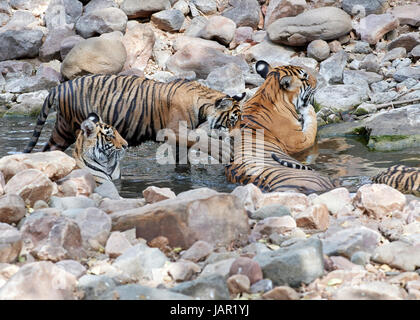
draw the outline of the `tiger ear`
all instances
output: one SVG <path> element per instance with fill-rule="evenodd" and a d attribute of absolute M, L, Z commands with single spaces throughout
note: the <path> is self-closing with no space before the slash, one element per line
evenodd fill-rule
<path fill-rule="evenodd" d="M 266 79 L 267 76 L 270 70 L 270 66 L 266 61 L 260 60 L 258 61 L 257 62 L 255 66 L 256 70 L 256 71 L 262 78 Z"/>
<path fill-rule="evenodd" d="M 95 123 L 100 122 L 102 122 L 101 118 L 94 112 L 93 112 L 89 113 L 89 114 L 87 118 L 88 119 Z"/>
<path fill-rule="evenodd" d="M 236 101 L 238 101 L 238 102 L 245 98 L 246 94 L 246 92 L 243 92 L 243 93 L 232 96 L 230 97 L 232 98 Z"/>
<path fill-rule="evenodd" d="M 95 122 L 88 118 L 87 120 L 83 121 L 80 127 L 84 135 L 88 138 L 92 136 L 95 132 Z"/>
<path fill-rule="evenodd" d="M 285 76 L 280 79 L 280 86 L 285 89 L 289 89 L 291 85 L 292 80 L 292 76 Z"/>

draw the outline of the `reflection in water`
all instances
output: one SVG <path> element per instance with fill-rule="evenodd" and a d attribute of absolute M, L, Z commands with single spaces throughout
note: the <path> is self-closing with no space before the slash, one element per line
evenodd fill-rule
<path fill-rule="evenodd" d="M 228 192 L 234 189 L 236 185 L 228 183 L 224 177 L 224 165 L 158 165 L 155 160 L 155 154 L 158 144 L 154 142 L 147 142 L 137 147 L 130 147 L 121 164 L 122 180 L 116 183 L 122 197 L 139 197 L 145 188 L 152 185 L 160 187 L 169 187 L 176 193 L 200 187 L 207 187 L 222 191 Z M 347 187 L 354 192 L 358 187 L 369 182 L 369 177 L 375 175 L 384 169 L 394 164 L 404 164 L 410 166 L 420 166 L 419 150 L 404 150 L 404 152 L 372 152 L 368 150 L 363 142 L 357 139 L 349 138 L 328 138 L 319 140 L 315 146 L 298 154 L 294 155 L 297 159 L 309 165 L 334 179 L 338 179 L 342 185 Z M 21 118 L 0 119 L 0 157 L 22 151 L 32 135 L 35 119 Z M 38 144 L 34 151 L 39 151 L 47 140 L 53 126 L 53 121 L 48 121 L 43 131 Z M 66 153 L 70 155 L 72 150 L 68 149 Z"/>

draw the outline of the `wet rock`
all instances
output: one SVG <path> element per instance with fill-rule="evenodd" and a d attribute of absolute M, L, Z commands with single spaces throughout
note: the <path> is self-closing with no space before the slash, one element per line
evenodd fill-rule
<path fill-rule="evenodd" d="M 327 59 L 320 63 L 320 73 L 328 83 L 332 84 L 337 83 L 342 83 L 344 69 L 347 63 L 348 55 L 344 50 L 342 50 L 332 55 Z"/>
<path fill-rule="evenodd" d="M 279 204 L 271 204 L 273 205 L 269 205 L 262 207 L 251 214 L 251 218 L 254 219 L 261 220 L 270 217 L 280 217 L 288 215 L 291 215 L 290 211 L 286 206 Z"/>
<path fill-rule="evenodd" d="M 303 12 L 307 7 L 306 1 L 302 0 L 273 0 L 275 1 L 270 1 L 266 11 L 265 16 L 264 27 L 266 28 L 275 21 L 280 18 L 287 17 L 292 17 L 297 15 Z"/>
<path fill-rule="evenodd" d="M 321 7 L 323 8 L 312 9 L 304 12 L 294 17 L 280 18 L 268 26 L 267 30 L 270 40 L 276 43 L 280 43 L 295 46 L 302 46 L 311 41 L 316 39 L 329 40 L 334 40 L 348 33 L 352 28 L 350 16 L 340 9 L 333 7 Z"/>
<path fill-rule="evenodd" d="M 379 281 L 375 281 L 361 284 L 357 286 L 344 286 L 339 288 L 333 295 L 332 299 L 335 300 L 399 300 L 404 299 L 407 295 L 402 288 Z"/>
<path fill-rule="evenodd" d="M 151 21 L 155 23 L 158 28 L 162 30 L 171 32 L 178 31 L 180 30 L 183 24 L 185 18 L 183 13 L 181 11 L 174 9 L 168 9 L 170 10 L 166 10 L 158 12 L 153 14 L 151 18 Z"/>
<path fill-rule="evenodd" d="M 368 96 L 365 90 L 355 85 L 332 85 L 330 86 L 324 87 L 319 90 L 315 93 L 314 99 L 315 103 L 320 109 L 325 108 L 329 108 L 336 111 L 340 112 L 352 110 L 363 102 L 368 100 Z"/>
<path fill-rule="evenodd" d="M 390 13 L 394 16 L 398 18 L 400 25 L 406 25 L 406 24 L 410 25 L 414 27 L 416 26 L 420 26 L 420 6 L 417 2 L 417 4 L 413 3 L 413 4 L 397 6 L 393 7 L 389 12 Z"/>
<path fill-rule="evenodd" d="M 236 274 L 231 276 L 227 279 L 227 285 L 230 292 L 230 293 L 234 295 L 245 292 L 249 292 L 250 288 L 250 280 L 245 276 L 240 274 Z"/>
<path fill-rule="evenodd" d="M 291 59 L 292 55 L 294 55 L 295 51 L 288 47 L 280 45 L 275 44 L 267 40 L 260 43 L 256 45 L 251 47 L 250 49 L 246 51 L 246 60 L 249 61 L 253 60 L 257 61 L 260 60 L 264 60 L 272 66 L 276 66 L 289 63 Z"/>
<path fill-rule="evenodd" d="M 264 198 L 259 202 L 257 209 L 268 205 L 275 204 L 279 204 L 289 208 L 292 215 L 293 216 L 300 212 L 304 211 L 309 205 L 309 200 L 307 196 L 303 194 L 299 193 L 289 192 L 273 192 L 264 194 Z"/>
<path fill-rule="evenodd" d="M 262 198 L 263 198 L 263 194 L 261 190 L 253 184 L 248 184 L 245 186 L 239 186 L 234 189 L 231 193 L 233 195 L 237 196 L 242 202 L 242 203 L 246 210 L 252 212 L 256 209 L 257 205 Z"/>
<path fill-rule="evenodd" d="M 404 67 L 399 69 L 393 76 L 393 77 L 396 81 L 401 82 L 409 78 L 412 78 L 416 80 L 420 80 L 420 67 L 418 66 L 414 66 L 412 67 Z"/>
<path fill-rule="evenodd" d="M 169 199 L 173 199 L 177 197 L 176 196 L 174 192 L 168 188 L 160 188 L 152 186 L 150 186 L 143 190 L 142 194 L 146 201 L 146 203 L 154 203 L 165 200 Z"/>
<path fill-rule="evenodd" d="M 251 236 L 256 239 L 260 238 L 264 235 L 269 235 L 275 232 L 281 234 L 287 233 L 291 231 L 296 228 L 296 223 L 294 219 L 288 215 L 280 217 L 269 217 L 264 219 L 257 222 L 252 231 Z"/>
<path fill-rule="evenodd" d="M 106 199 L 106 198 L 100 201 L 98 208 L 109 214 L 126 210 L 143 207 L 145 204 L 145 200 L 143 199 L 124 199 L 118 200 Z"/>
<path fill-rule="evenodd" d="M 284 285 L 286 284 L 295 287 L 300 286 L 302 282 L 307 284 L 311 282 L 322 275 L 324 268 L 323 264 L 322 247 L 321 240 L 313 239 L 299 241 L 293 245 L 270 252 L 259 254 L 253 258 L 261 266 L 264 277 L 272 280 L 274 285 Z"/>
<path fill-rule="evenodd" d="M 99 209 L 95 208 L 88 208 L 74 218 L 77 223 L 80 229 L 81 235 L 85 246 L 88 246 L 94 249 L 99 249 L 101 246 L 104 247 L 109 236 L 111 229 L 111 219 L 106 213 Z"/>
<path fill-rule="evenodd" d="M 364 17 L 373 14 L 379 14 L 384 13 L 388 6 L 388 0 L 369 1 L 371 0 L 343 0 L 341 6 L 344 11 L 353 16 L 360 15 Z"/>
<path fill-rule="evenodd" d="M 114 183 L 110 181 L 105 181 L 105 182 L 101 184 L 97 187 L 94 190 L 95 193 L 99 194 L 102 198 L 106 198 L 116 200 L 122 199 L 121 198 L 116 187 Z"/>
<path fill-rule="evenodd" d="M 125 13 L 118 8 L 109 7 L 107 8 L 97 9 L 85 14 L 77 20 L 75 27 L 78 34 L 80 34 L 83 38 L 87 38 L 101 34 L 116 31 L 126 32 L 125 31 L 127 23 L 127 17 Z"/>
<path fill-rule="evenodd" d="M 86 268 L 78 262 L 74 260 L 64 260 L 57 262 L 55 265 L 60 268 L 75 276 L 77 280 L 78 279 L 86 273 Z"/>
<path fill-rule="evenodd" d="M 182 254 L 182 258 L 186 260 L 189 260 L 194 262 L 198 262 L 205 259 L 211 254 L 213 250 L 213 246 L 205 241 L 199 240 L 194 243 L 191 247 Z"/>
<path fill-rule="evenodd" d="M 229 291 L 224 277 L 219 275 L 211 275 L 211 276 L 196 278 L 198 279 L 178 284 L 169 291 L 180 293 L 197 298 L 201 300 L 226 300 L 230 298 Z"/>
<path fill-rule="evenodd" d="M 244 0 L 238 1 L 233 3 L 233 7 L 224 11 L 221 15 L 232 20 L 236 23 L 237 27 L 246 26 L 251 27 L 255 29 L 257 28 L 260 20 L 260 8 L 258 2 L 255 0 Z"/>
<path fill-rule="evenodd" d="M 6 284 L 0 288 L 0 299 L 5 300 L 71 300 L 75 299 L 73 292 L 76 287 L 76 280 L 75 276 L 67 272 L 50 262 L 36 262 L 27 264 L 20 268 L 18 272 L 14 274 Z"/>
<path fill-rule="evenodd" d="M 45 13 L 45 22 L 48 29 L 51 30 L 66 24 L 74 24 L 79 18 L 82 14 L 83 9 L 83 5 L 80 1 L 76 0 L 51 0 Z"/>
<path fill-rule="evenodd" d="M 249 258 L 245 257 L 240 257 L 233 261 L 229 271 L 229 275 L 233 275 L 240 274 L 246 276 L 250 279 L 250 284 L 252 285 L 256 283 L 261 280 L 262 280 L 263 276 L 261 268 L 257 262 Z"/>
<path fill-rule="evenodd" d="M 61 67 L 61 73 L 68 79 L 73 79 L 79 75 L 92 74 L 115 74 L 121 71 L 125 63 L 127 55 L 126 50 L 122 42 L 118 40 L 112 40 L 99 37 L 96 37 L 87 39 L 76 44 L 65 57 Z"/>
<path fill-rule="evenodd" d="M 313 204 L 325 204 L 330 212 L 335 215 L 339 213 L 345 206 L 351 205 L 351 199 L 349 191 L 345 188 L 338 188 L 322 194 L 318 196 L 314 199 L 312 201 Z"/>
<path fill-rule="evenodd" d="M 101 295 L 110 290 L 115 289 L 116 285 L 115 281 L 111 278 L 105 275 L 95 275 L 87 274 L 78 279 L 78 289 L 84 292 L 83 300 L 98 300 Z"/>
<path fill-rule="evenodd" d="M 323 40 L 318 40 L 311 41 L 309 44 L 307 48 L 307 56 L 311 58 L 313 58 L 320 62 L 328 58 L 328 57 L 330 53 L 330 48 L 327 42 Z"/>
<path fill-rule="evenodd" d="M 138 284 L 128 284 L 115 287 L 105 292 L 96 299 L 101 300 L 191 300 L 192 298 L 188 296 L 163 289 L 153 288 L 147 286 L 143 286 Z"/>
<path fill-rule="evenodd" d="M 227 45 L 231 42 L 234 36 L 235 32 L 236 26 L 235 22 L 228 18 L 221 16 L 214 16 L 210 17 L 206 25 L 200 33 L 200 37 L 210 40 L 216 40 L 222 44 Z"/>
<path fill-rule="evenodd" d="M 21 197 L 15 194 L 7 194 L 0 197 L 0 222 L 8 223 L 10 224 L 19 222 L 23 218 L 26 213 L 25 203 Z"/>
<path fill-rule="evenodd" d="M 397 38 L 389 43 L 387 47 L 388 51 L 398 47 L 402 47 L 406 49 L 407 52 L 409 52 L 416 46 L 420 44 L 420 35 L 416 32 L 412 32 L 410 33 L 406 33 L 401 35 Z"/>
<path fill-rule="evenodd" d="M 324 204 L 316 204 L 295 216 L 296 221 L 296 225 L 301 228 L 306 229 L 325 231 L 329 225 L 329 214 L 327 206 Z"/>
<path fill-rule="evenodd" d="M 124 234 L 118 231 L 116 231 L 111 233 L 106 243 L 105 249 L 105 253 L 111 258 L 116 258 L 120 256 L 122 254 L 128 249 L 132 247 L 131 243 L 128 240 Z"/>
<path fill-rule="evenodd" d="M 252 293 L 263 293 L 271 290 L 273 287 L 272 281 L 269 279 L 263 279 L 255 283 L 251 286 L 250 291 Z"/>
<path fill-rule="evenodd" d="M 112 265 L 114 267 L 121 272 L 135 280 L 146 279 L 150 280 L 153 279 L 154 273 L 160 270 L 168 259 L 159 249 L 155 248 L 149 248 L 146 244 L 140 243 L 124 251 L 124 253 L 118 257 Z"/>
<path fill-rule="evenodd" d="M 164 236 L 168 238 L 171 247 L 176 247 L 189 248 L 196 240 L 204 240 L 212 244 L 224 246 L 229 244 L 233 241 L 243 244 L 246 240 L 248 232 L 248 217 L 240 201 L 237 197 L 225 194 L 212 196 L 199 200 L 188 200 L 193 198 L 188 197 L 184 200 L 181 193 L 176 199 L 166 200 L 137 209 L 120 212 L 112 215 L 113 223 L 113 230 L 125 230 L 135 226 L 137 236 L 150 240 L 158 236 Z"/>
<path fill-rule="evenodd" d="M 224 66 L 217 68 L 210 72 L 205 82 L 207 86 L 211 88 L 225 93 L 231 96 L 245 91 L 245 82 L 243 74 L 241 69 L 237 64 L 231 63 Z"/>
<path fill-rule="evenodd" d="M 267 300 L 299 300 L 299 294 L 293 289 L 287 286 L 278 286 L 269 291 L 264 293 L 262 297 Z"/>
<path fill-rule="evenodd" d="M 414 244 L 414 245 L 401 241 L 394 241 L 383 245 L 377 248 L 373 254 L 372 259 L 373 260 L 380 263 L 384 263 L 397 268 L 408 271 L 413 271 L 420 266 L 420 256 L 419 252 L 420 244 Z"/>
<path fill-rule="evenodd" d="M 22 240 L 21 233 L 15 228 L 6 223 L 0 223 L 0 263 L 10 263 L 15 261 L 19 255 L 22 247 Z"/>
<path fill-rule="evenodd" d="M 385 34 L 399 26 L 399 21 L 393 16 L 389 14 L 382 14 L 378 15 L 372 14 L 368 16 L 361 19 L 359 25 L 355 29 L 358 35 L 360 35 L 362 41 L 365 41 L 372 45 L 377 43 Z"/>
<path fill-rule="evenodd" d="M 36 200 L 41 200 L 48 201 L 53 191 L 53 184 L 44 173 L 38 170 L 34 169 L 28 169 L 18 173 L 11 178 L 8 182 L 5 187 L 5 193 L 10 193 L 19 195 L 25 202 L 32 207 Z"/>
<path fill-rule="evenodd" d="M 190 261 L 186 260 L 179 260 L 171 264 L 168 268 L 168 273 L 174 281 L 180 282 L 185 281 L 190 281 L 194 274 L 198 273 L 202 270 L 201 269 L 198 265 Z"/>
<path fill-rule="evenodd" d="M 61 179 L 57 181 L 58 189 L 60 193 L 63 197 L 86 196 L 90 196 L 96 188 L 96 183 L 92 174 L 88 170 L 84 169 L 78 169 L 73 171 L 68 175 Z"/>
<path fill-rule="evenodd" d="M 230 269 L 232 265 L 235 260 L 235 258 L 227 258 L 229 259 L 225 259 L 212 263 L 208 263 L 204 268 L 199 276 L 200 277 L 205 277 L 213 275 L 219 275 L 223 276 L 226 280 L 228 278 Z"/>
<path fill-rule="evenodd" d="M 151 2 L 146 0 L 136 1 L 138 0 L 124 0 L 120 5 L 120 9 L 125 12 L 129 19 L 142 18 L 149 17 L 155 12 L 164 10 L 169 9 L 171 5 L 169 0 L 156 0 Z"/>
<path fill-rule="evenodd" d="M 209 74 L 212 71 L 216 68 L 232 63 L 238 65 L 243 72 L 248 71 L 248 66 L 242 58 L 238 56 L 231 56 L 223 53 L 218 50 L 202 46 L 194 46 L 191 42 L 183 47 L 167 60 L 167 69 L 176 74 L 188 71 L 194 71 L 198 78 L 205 79 Z"/>
<path fill-rule="evenodd" d="M 336 255 L 342 255 L 349 258 L 357 251 L 364 251 L 370 253 L 372 253 L 378 245 L 381 237 L 379 233 L 371 229 L 362 226 L 360 227 L 353 227 L 341 230 L 333 233 L 322 240 L 324 253 L 329 256 Z"/>

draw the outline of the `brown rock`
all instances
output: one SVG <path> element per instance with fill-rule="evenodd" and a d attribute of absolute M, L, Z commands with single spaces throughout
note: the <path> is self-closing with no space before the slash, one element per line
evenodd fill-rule
<path fill-rule="evenodd" d="M 299 295 L 294 289 L 287 286 L 278 286 L 267 292 L 262 295 L 263 299 L 270 300 L 297 300 L 299 299 Z"/>
<path fill-rule="evenodd" d="M 357 193 L 353 200 L 354 206 L 360 209 L 365 213 L 376 218 L 379 218 L 391 213 L 394 211 L 402 211 L 405 205 L 406 201 L 406 197 L 402 193 L 395 189 L 389 186 L 381 184 L 373 184 L 369 185 L 365 185 L 358 189 Z"/>
<path fill-rule="evenodd" d="M 0 223 L 0 263 L 10 263 L 15 261 L 19 254 L 21 250 L 22 246 L 22 240 L 21 233 L 15 228 L 5 223 Z"/>
<path fill-rule="evenodd" d="M 136 69 L 143 71 L 145 68 L 149 59 L 150 59 L 155 41 L 155 36 L 153 30 L 148 26 L 140 23 L 128 29 L 127 30 L 122 40 L 122 42 L 126 49 L 127 54 L 127 58 L 124 65 L 123 70 Z"/>
<path fill-rule="evenodd" d="M 153 186 L 149 186 L 142 192 L 144 199 L 145 197 L 146 203 L 152 204 L 150 203 L 155 203 L 164 200 L 177 198 L 174 192 L 168 188 L 161 188 Z"/>
<path fill-rule="evenodd" d="M 324 204 L 315 204 L 303 212 L 296 215 L 295 217 L 297 226 L 306 229 L 310 229 L 324 231 L 328 228 L 329 224 L 329 214 L 327 206 Z"/>
<path fill-rule="evenodd" d="M 157 248 L 164 253 L 167 254 L 171 251 L 171 247 L 169 245 L 169 241 L 166 237 L 162 236 L 158 236 L 147 243 L 149 247 L 153 248 Z"/>
<path fill-rule="evenodd" d="M 19 222 L 23 218 L 26 213 L 25 203 L 21 197 L 17 195 L 13 194 L 8 194 L 0 197 L 0 222 L 10 223 L 8 224 Z"/>
<path fill-rule="evenodd" d="M 6 181 L 8 181 L 13 176 L 21 171 L 28 169 L 37 169 L 47 175 L 47 177 L 53 181 L 60 179 L 67 175 L 76 167 L 76 163 L 74 159 L 61 151 L 51 151 L 47 152 L 29 153 L 6 156 L 0 159 L 0 170 L 3 174 Z"/>
<path fill-rule="evenodd" d="M 250 288 L 250 281 L 248 277 L 244 275 L 240 274 L 236 274 L 231 276 L 227 279 L 227 285 L 230 293 L 235 295 L 239 293 L 249 292 Z"/>
<path fill-rule="evenodd" d="M 41 200 L 48 201 L 53 192 L 53 184 L 49 178 L 44 173 L 39 170 L 33 169 L 28 169 L 20 172 L 13 176 L 8 182 L 5 187 L 5 192 L 19 195 L 24 201 L 32 207 L 37 200 Z"/>
<path fill-rule="evenodd" d="M 78 169 L 73 171 L 68 175 L 57 182 L 59 194 L 61 197 L 78 196 L 82 195 L 85 196 L 90 196 L 93 192 L 96 187 L 96 183 L 94 178 L 92 174 L 88 170 L 84 169 Z"/>
<path fill-rule="evenodd" d="M 105 248 L 105 253 L 111 258 L 116 258 L 122 254 L 126 250 L 132 246 L 130 242 L 128 240 L 124 235 L 124 234 L 118 231 L 114 232 L 113 231 L 107 241 Z"/>
<path fill-rule="evenodd" d="M 399 20 L 390 14 L 384 14 L 376 15 L 375 13 L 361 19 L 359 24 L 356 28 L 356 32 L 361 36 L 361 40 L 373 45 L 377 43 L 385 34 L 392 30 L 396 29 L 399 25 Z"/>
<path fill-rule="evenodd" d="M 50 262 L 35 262 L 24 265 L 16 274 L 14 274 L 6 284 L 0 288 L 0 300 L 61 300 L 66 299 L 72 300 L 76 298 L 73 293 L 76 288 L 77 281 L 75 276 L 56 266 Z"/>
<path fill-rule="evenodd" d="M 188 260 L 195 262 L 198 262 L 205 259 L 206 258 L 213 252 L 213 246 L 205 241 L 199 240 L 194 243 L 191 247 L 182 254 L 182 258 Z"/>
<path fill-rule="evenodd" d="M 238 257 L 233 263 L 230 268 L 229 275 L 233 275 L 238 274 L 244 275 L 248 277 L 251 285 L 263 279 L 263 276 L 261 268 L 257 262 L 249 258 L 245 257 Z"/>
<path fill-rule="evenodd" d="M 280 204 L 285 206 L 289 208 L 293 216 L 300 212 L 302 212 L 309 207 L 309 201 L 307 196 L 303 194 L 299 193 L 289 192 L 273 192 L 264 194 L 264 198 L 258 203 L 258 207 L 255 209 L 258 209 L 264 206 L 272 204 Z"/>

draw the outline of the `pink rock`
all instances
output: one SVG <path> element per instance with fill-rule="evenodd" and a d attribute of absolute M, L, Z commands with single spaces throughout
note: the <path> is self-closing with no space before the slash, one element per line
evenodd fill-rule
<path fill-rule="evenodd" d="M 213 246 L 205 241 L 199 240 L 194 243 L 191 247 L 182 254 L 182 258 L 188 260 L 190 260 L 194 262 L 198 262 L 205 259 L 208 256 L 213 252 Z"/>
<path fill-rule="evenodd" d="M 118 231 L 112 232 L 107 241 L 105 248 L 105 253 L 111 258 L 116 258 L 122 254 L 124 253 L 124 251 L 133 246 L 131 244 L 128 240 L 124 235 L 124 234 Z"/>
<path fill-rule="evenodd" d="M 200 266 L 191 261 L 185 260 L 179 260 L 171 264 L 168 268 L 168 273 L 172 278 L 175 281 L 186 281 L 191 280 L 191 279 L 194 275 L 195 274 L 199 273 L 201 270 Z"/>
<path fill-rule="evenodd" d="M 333 214 L 338 214 L 346 205 L 350 205 L 352 201 L 349 191 L 345 188 L 337 188 L 322 194 L 313 199 L 312 202 L 314 204 L 325 204 L 330 212 Z"/>
<path fill-rule="evenodd" d="M 10 263 L 15 261 L 19 254 L 21 250 L 22 246 L 22 240 L 21 233 L 15 228 L 6 223 L 0 223 L 0 263 Z"/>
<path fill-rule="evenodd" d="M 138 24 L 131 28 L 128 28 L 122 40 L 127 52 L 127 58 L 124 65 L 123 70 L 134 69 L 144 70 L 150 57 L 151 57 L 153 48 L 155 41 L 155 36 L 153 30 L 149 26 L 142 24 Z"/>
<path fill-rule="evenodd" d="M 146 203 L 153 203 L 158 202 L 164 200 L 177 198 L 174 192 L 168 188 L 161 188 L 153 186 L 149 186 L 151 187 L 148 187 L 142 192 L 144 197 L 146 201 Z"/>
<path fill-rule="evenodd" d="M 215 40 L 227 46 L 232 40 L 234 36 L 235 32 L 236 26 L 235 22 L 228 18 L 221 16 L 213 16 L 209 18 L 209 19 L 206 25 L 202 31 L 201 30 L 200 36 L 205 39 L 211 40 Z"/>
<path fill-rule="evenodd" d="M 94 178 L 92 174 L 88 170 L 84 169 L 78 169 L 73 171 L 65 177 L 57 181 L 59 196 L 64 197 L 84 195 L 85 196 L 90 196 L 93 192 L 96 187 L 96 183 Z"/>
<path fill-rule="evenodd" d="M 144 199 L 128 199 L 116 200 L 105 198 L 100 203 L 98 208 L 102 210 L 108 214 L 131 209 L 143 207 L 146 204 Z"/>
<path fill-rule="evenodd" d="M 287 233 L 287 232 L 291 231 L 296 228 L 296 222 L 291 216 L 287 215 L 286 216 L 276 217 L 269 217 L 259 221 L 254 227 L 252 231 L 252 235 L 254 235 L 257 239 L 262 237 L 262 235 L 269 235 L 275 232 L 279 234 Z"/>
<path fill-rule="evenodd" d="M 303 194 L 299 193 L 289 192 L 273 192 L 264 194 L 264 198 L 258 204 L 257 209 L 267 205 L 274 204 L 280 204 L 285 206 L 289 208 L 293 216 L 294 215 L 303 211 L 309 207 L 309 200 L 307 196 Z"/>
<path fill-rule="evenodd" d="M 239 293 L 248 292 L 249 292 L 250 288 L 250 281 L 247 276 L 239 274 L 237 274 L 230 276 L 227 280 L 227 285 L 230 292 L 230 293 L 235 295 Z"/>
<path fill-rule="evenodd" d="M 249 184 L 245 186 L 239 186 L 234 189 L 231 193 L 231 194 L 236 196 L 240 199 L 244 206 L 246 210 L 250 211 L 252 212 L 256 210 L 259 203 L 263 200 L 264 196 L 262 192 L 258 187 L 253 184 Z"/>
<path fill-rule="evenodd" d="M 21 197 L 17 195 L 13 194 L 8 194 L 0 197 L 0 222 L 10 223 L 8 224 L 19 222 L 23 218 L 26 213 L 25 203 Z"/>
<path fill-rule="evenodd" d="M 395 189 L 389 186 L 380 184 L 363 185 L 357 192 L 353 200 L 354 206 L 360 209 L 365 213 L 376 218 L 380 218 L 395 211 L 402 211 L 405 205 L 406 201 L 406 197 L 402 193 Z"/>
<path fill-rule="evenodd" d="M 48 201 L 53 192 L 53 184 L 49 178 L 44 173 L 39 170 L 33 169 L 28 169 L 18 173 L 11 178 L 8 182 L 5 187 L 5 192 L 19 195 L 25 202 L 32 207 L 37 200 L 41 200 Z"/>
<path fill-rule="evenodd" d="M 278 286 L 267 292 L 262 295 L 263 299 L 270 300 L 297 300 L 299 299 L 299 295 L 294 289 L 287 286 Z"/>
<path fill-rule="evenodd" d="M 280 18 L 286 17 L 290 17 L 295 16 L 303 12 L 307 7 L 306 0 L 271 0 L 268 5 L 265 17 L 264 27 L 267 28 L 271 23 Z"/>
<path fill-rule="evenodd" d="M 229 275 L 232 275 L 239 274 L 247 276 L 249 279 L 251 284 L 253 284 L 263 279 L 263 274 L 260 265 L 255 261 L 249 258 L 245 257 L 238 257 L 232 264 L 230 268 Z"/>
<path fill-rule="evenodd" d="M 385 34 L 399 26 L 399 22 L 397 18 L 390 14 L 384 14 L 376 15 L 375 13 L 361 19 L 359 24 L 356 28 L 356 32 L 361 36 L 361 40 L 373 45 L 377 43 Z"/>
<path fill-rule="evenodd" d="M 230 49 L 232 49 L 236 47 L 238 45 L 245 42 L 251 42 L 253 39 L 253 31 L 252 27 L 248 27 L 247 26 L 243 27 L 240 27 L 235 30 L 234 38 L 233 39 L 230 45 Z"/>
<path fill-rule="evenodd" d="M 309 229 L 324 231 L 328 228 L 329 224 L 329 214 L 327 206 L 324 204 L 316 204 L 295 216 L 297 226 L 302 228 Z"/>

